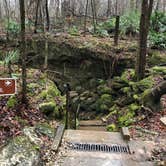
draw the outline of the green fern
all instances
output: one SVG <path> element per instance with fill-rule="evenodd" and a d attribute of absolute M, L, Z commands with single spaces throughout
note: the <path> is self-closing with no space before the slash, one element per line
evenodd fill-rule
<path fill-rule="evenodd" d="M 14 50 L 16 51 L 10 51 L 7 53 L 6 54 L 3 61 L 4 61 L 4 66 L 8 65 L 9 63 L 13 64 L 18 62 L 19 58 L 19 54 L 18 50 Z"/>

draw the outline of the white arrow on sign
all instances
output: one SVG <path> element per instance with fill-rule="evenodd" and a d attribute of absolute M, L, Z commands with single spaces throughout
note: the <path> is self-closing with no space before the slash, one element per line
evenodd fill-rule
<path fill-rule="evenodd" d="M 8 80 L 6 81 L 5 82 L 6 87 L 7 86 L 11 86 L 12 84 L 12 82 Z"/>

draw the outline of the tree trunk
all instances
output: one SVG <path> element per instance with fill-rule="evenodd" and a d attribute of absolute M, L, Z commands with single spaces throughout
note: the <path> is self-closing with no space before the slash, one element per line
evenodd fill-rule
<path fill-rule="evenodd" d="M 7 0 L 4 0 L 6 13 L 7 19 L 7 27 L 6 36 L 6 40 L 9 41 L 9 29 L 10 15 L 9 6 L 7 2 Z"/>
<path fill-rule="evenodd" d="M 93 0 L 94 12 L 95 22 L 96 26 L 98 24 L 97 15 L 96 2 L 96 0 Z"/>
<path fill-rule="evenodd" d="M 165 8 L 166 10 L 166 1 L 164 0 L 163 1 L 163 13 L 165 13 L 166 12 Z"/>
<path fill-rule="evenodd" d="M 94 2 L 95 1 L 91 0 L 91 6 L 92 10 L 93 22 L 94 30 L 94 34 L 96 31 L 96 26 L 95 15 Z"/>
<path fill-rule="evenodd" d="M 86 29 L 87 17 L 88 8 L 89 0 L 87 0 L 86 5 L 85 13 L 84 24 L 84 37 L 86 34 Z"/>
<path fill-rule="evenodd" d="M 136 9 L 134 9 L 135 5 L 135 0 L 130 0 L 130 10 L 132 11 Z"/>
<path fill-rule="evenodd" d="M 117 47 L 118 44 L 119 34 L 119 28 L 120 20 L 120 16 L 116 16 L 116 20 L 115 29 L 114 42 L 114 43 Z"/>
<path fill-rule="evenodd" d="M 139 11 L 139 2 L 140 4 L 139 0 L 136 0 L 136 11 Z"/>
<path fill-rule="evenodd" d="M 50 21 L 48 7 L 48 0 L 45 1 L 45 5 L 46 17 L 46 30 L 49 31 L 50 27 Z"/>
<path fill-rule="evenodd" d="M 153 4 L 153 0 L 143 0 L 142 3 L 142 7 L 140 23 L 140 31 L 139 48 L 139 52 L 137 58 L 136 68 L 136 72 L 137 80 L 140 80 L 144 78 L 145 74 L 146 61 L 147 47 L 147 39 L 149 30 L 150 18 L 152 11 Z"/>
<path fill-rule="evenodd" d="M 108 3 L 107 6 L 108 4 L 107 13 L 107 17 L 109 17 L 111 13 L 111 0 L 108 0 L 107 3 Z"/>
<path fill-rule="evenodd" d="M 48 66 L 48 39 L 45 39 L 45 53 L 44 66 L 44 70 L 47 70 Z"/>
<path fill-rule="evenodd" d="M 27 95 L 26 97 L 27 92 L 27 88 L 26 77 L 27 77 L 26 70 L 26 59 L 25 46 L 26 48 L 25 43 L 25 9 L 24 0 L 19 0 L 20 8 L 20 12 L 21 28 L 21 49 L 20 53 L 21 51 L 22 61 L 22 103 L 27 104 Z"/>
<path fill-rule="evenodd" d="M 37 0 L 36 6 L 36 10 L 35 23 L 34 33 L 37 33 L 37 28 L 38 20 L 38 16 L 39 6 L 40 0 Z"/>

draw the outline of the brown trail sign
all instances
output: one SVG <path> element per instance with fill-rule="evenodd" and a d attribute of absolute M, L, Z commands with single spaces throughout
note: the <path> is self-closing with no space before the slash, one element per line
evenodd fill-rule
<path fill-rule="evenodd" d="M 8 78 L 0 78 L 0 96 L 11 95 L 12 95 L 16 94 L 17 90 L 16 85 L 16 79 Z"/>

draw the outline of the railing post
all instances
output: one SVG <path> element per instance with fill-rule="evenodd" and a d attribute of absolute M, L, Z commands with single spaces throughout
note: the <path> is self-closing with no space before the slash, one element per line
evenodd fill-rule
<path fill-rule="evenodd" d="M 66 93 L 66 110 L 65 123 L 65 129 L 68 129 L 68 127 L 69 121 L 68 123 L 69 115 L 69 105 L 70 95 L 70 91 L 71 89 L 69 83 L 65 84 L 64 85 L 64 89 Z"/>
<path fill-rule="evenodd" d="M 75 111 L 75 115 L 74 119 L 75 117 L 74 121 L 75 119 L 74 124 L 74 128 L 76 131 L 77 127 L 77 121 L 78 115 L 80 108 L 80 104 L 78 104 L 77 110 Z"/>

